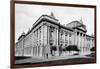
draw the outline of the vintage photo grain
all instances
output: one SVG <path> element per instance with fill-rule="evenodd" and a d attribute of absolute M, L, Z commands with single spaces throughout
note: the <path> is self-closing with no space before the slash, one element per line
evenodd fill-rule
<path fill-rule="evenodd" d="M 38 64 L 60 64 L 70 64 L 77 63 L 75 64 L 84 63 L 94 63 L 95 61 L 96 56 L 95 41 L 96 37 L 95 30 L 95 8 L 78 7 L 70 6 L 62 6 L 50 5 L 32 4 L 27 4 L 15 3 L 15 7 L 14 11 L 15 15 L 15 53 L 15 65 L 19 65 Z"/>

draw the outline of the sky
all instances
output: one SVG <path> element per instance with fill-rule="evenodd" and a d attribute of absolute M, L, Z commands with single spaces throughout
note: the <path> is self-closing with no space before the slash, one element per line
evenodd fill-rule
<path fill-rule="evenodd" d="M 86 25 L 87 33 L 89 35 L 94 34 L 94 9 L 92 8 L 85 8 L 73 7 L 69 7 L 65 6 L 67 7 L 57 6 L 50 6 L 44 5 L 46 6 L 42 5 L 34 5 L 30 4 L 32 5 L 26 4 L 15 4 L 15 41 L 16 43 L 18 38 L 23 32 L 27 33 L 27 32 L 32 26 L 39 17 L 44 14 L 50 15 L 52 11 L 56 19 L 58 19 L 60 23 L 60 24 L 64 25 L 62 24 L 67 24 L 75 20 L 81 21 L 80 20 L 82 19 L 84 25 Z"/>

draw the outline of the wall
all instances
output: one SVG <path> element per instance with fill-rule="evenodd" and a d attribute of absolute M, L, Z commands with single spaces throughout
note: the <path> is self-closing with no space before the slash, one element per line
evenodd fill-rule
<path fill-rule="evenodd" d="M 0 69 L 9 69 L 10 65 L 10 59 L 9 61 L 10 57 L 10 36 L 9 38 L 10 34 L 10 3 L 9 1 L 11 0 L 0 0 L 0 10 L 1 8 L 0 13 Z M 98 69 L 100 66 L 99 67 L 100 63 L 100 41 L 99 43 L 100 39 L 99 40 L 100 36 L 98 36 L 97 41 L 98 48 L 97 49 L 97 56 L 98 54 L 97 58 L 98 62 L 97 60 L 97 64 L 92 64 L 78 65 L 71 65 L 65 66 L 67 65 L 61 66 L 57 66 L 53 67 L 55 66 L 49 67 L 45 67 L 33 68 L 36 69 L 95 69 L 93 68 Z M 100 35 L 99 29 L 100 29 L 99 25 L 100 27 L 100 18 L 99 20 L 100 16 L 99 17 L 100 13 L 100 3 L 99 5 L 100 0 L 38 0 L 41 1 L 55 2 L 64 3 L 69 3 L 84 4 L 90 4 L 97 5 L 97 11 L 98 13 L 97 18 L 98 16 L 97 20 L 98 24 L 97 25 L 97 30 L 98 28 L 97 33 L 98 31 L 97 35 Z M 34 69 L 32 68 L 25 68 L 28 69 Z"/>

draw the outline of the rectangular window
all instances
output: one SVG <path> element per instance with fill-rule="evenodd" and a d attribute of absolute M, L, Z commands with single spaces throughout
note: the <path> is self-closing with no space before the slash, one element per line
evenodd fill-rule
<path fill-rule="evenodd" d="M 38 46 L 38 56 L 40 53 L 40 46 Z"/>
<path fill-rule="evenodd" d="M 69 40 L 69 45 L 71 45 L 71 40 Z"/>

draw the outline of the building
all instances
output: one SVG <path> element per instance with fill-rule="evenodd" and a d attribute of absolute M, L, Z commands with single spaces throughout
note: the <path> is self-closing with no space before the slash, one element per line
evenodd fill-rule
<path fill-rule="evenodd" d="M 65 55 L 69 54 L 67 52 L 69 51 L 65 51 L 61 50 L 68 46 L 72 45 L 76 45 L 80 51 L 79 50 L 79 55 L 85 54 L 90 52 L 90 50 L 94 45 L 94 37 L 86 34 L 87 30 L 86 31 L 86 26 L 84 25 L 82 20 L 79 21 L 75 20 L 77 21 L 72 21 L 72 22 L 66 25 L 61 25 L 59 21 L 55 17 L 52 12 L 51 15 L 43 15 L 34 23 L 32 27 L 26 34 L 23 31 L 22 35 L 18 38 L 18 42 L 16 42 L 15 51 L 15 55 L 18 56 L 37 56 L 44 57 L 49 56 L 47 57 L 52 56 L 56 56 Z"/>

